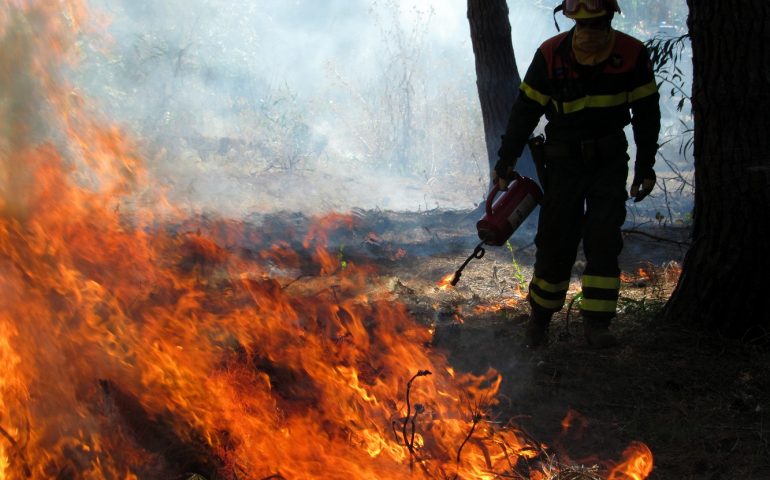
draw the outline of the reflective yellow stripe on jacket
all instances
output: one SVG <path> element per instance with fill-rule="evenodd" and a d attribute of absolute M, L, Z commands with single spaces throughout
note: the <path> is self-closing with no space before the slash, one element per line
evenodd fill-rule
<path fill-rule="evenodd" d="M 529 98 L 540 104 L 541 106 L 545 106 L 547 104 L 551 97 L 547 95 L 543 94 L 532 87 L 525 82 L 523 80 L 519 89 Z"/>
<path fill-rule="evenodd" d="M 607 95 L 590 95 L 571 101 L 562 103 L 563 113 L 567 114 L 572 113 L 588 108 L 602 108 L 619 106 L 633 102 L 654 94 L 657 92 L 657 85 L 654 81 L 635 89 L 630 92 L 622 92 L 617 94 Z M 558 108 L 558 103 L 553 99 L 554 106 Z"/>

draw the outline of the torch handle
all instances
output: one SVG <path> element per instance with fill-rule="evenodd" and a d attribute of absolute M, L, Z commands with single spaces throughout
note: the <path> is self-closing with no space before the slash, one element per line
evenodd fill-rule
<path fill-rule="evenodd" d="M 492 214 L 492 207 L 496 196 L 501 190 L 498 183 L 495 182 L 487 197 L 485 205 L 486 215 L 491 216 Z M 517 171 L 513 171 L 513 174 L 509 184 L 514 182 L 520 179 L 521 175 Z"/>

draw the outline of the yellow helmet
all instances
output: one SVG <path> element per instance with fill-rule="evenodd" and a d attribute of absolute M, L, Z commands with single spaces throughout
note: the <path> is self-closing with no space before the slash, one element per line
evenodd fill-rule
<path fill-rule="evenodd" d="M 596 18 L 605 16 L 612 13 L 616 12 L 620 13 L 620 9 L 616 0 L 563 0 L 562 4 L 556 10 L 562 10 L 564 15 L 575 20 Z"/>

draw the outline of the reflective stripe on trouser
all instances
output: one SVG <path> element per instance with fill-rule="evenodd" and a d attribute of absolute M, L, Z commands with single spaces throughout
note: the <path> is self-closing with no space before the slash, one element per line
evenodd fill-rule
<path fill-rule="evenodd" d="M 581 302 L 581 309 L 583 316 L 600 322 L 608 320 L 614 316 L 616 312 L 618 295 L 620 284 L 619 276 L 608 276 L 590 275 L 584 274 L 582 278 L 582 288 L 583 298 Z"/>
<path fill-rule="evenodd" d="M 533 283 L 530 287 L 530 300 L 533 310 L 553 313 L 563 306 L 562 289 L 557 297 L 553 291 L 550 296 L 535 284 L 535 280 L 541 279 L 553 285 L 569 280 L 576 259 L 578 246 L 582 240 L 586 261 L 584 287 L 584 299 L 581 303 L 584 316 L 600 322 L 608 322 L 614 316 L 617 299 L 617 288 L 606 288 L 611 281 L 617 282 L 620 272 L 617 259 L 623 245 L 621 227 L 625 219 L 625 202 L 627 198 L 625 187 L 628 171 L 625 144 L 620 144 L 616 151 L 601 153 L 591 158 L 576 158 L 571 155 L 546 158 L 547 188 L 541 206 L 535 243 L 537 247 Z"/>
<path fill-rule="evenodd" d="M 542 313 L 552 313 L 561 309 L 565 302 L 566 295 L 569 285 L 569 280 L 554 282 L 550 282 L 544 279 L 534 276 L 529 286 L 529 299 L 533 308 Z"/>

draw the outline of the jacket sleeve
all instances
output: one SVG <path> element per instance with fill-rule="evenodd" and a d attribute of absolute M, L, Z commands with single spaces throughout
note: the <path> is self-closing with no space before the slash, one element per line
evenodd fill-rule
<path fill-rule="evenodd" d="M 658 147 L 658 137 L 660 132 L 661 116 L 659 104 L 659 94 L 652 67 L 647 50 L 643 48 L 637 60 L 629 92 L 629 100 L 632 113 L 632 128 L 637 149 L 636 160 L 636 170 L 653 168 Z"/>
<path fill-rule="evenodd" d="M 524 147 L 537 124 L 551 98 L 550 87 L 547 68 L 545 58 L 542 52 L 538 50 L 522 82 L 517 96 L 515 100 L 498 155 L 501 161 L 510 162 L 513 166 L 516 160 L 522 153 Z"/>

